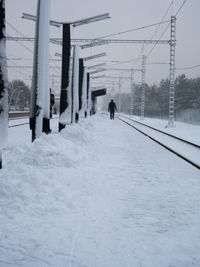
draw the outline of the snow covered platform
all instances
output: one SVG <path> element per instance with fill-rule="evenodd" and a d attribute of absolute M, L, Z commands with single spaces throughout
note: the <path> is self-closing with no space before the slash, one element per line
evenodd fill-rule
<path fill-rule="evenodd" d="M 69 126 L 59 134 L 44 135 L 33 143 L 30 143 L 30 133 L 27 125 L 9 129 L 9 141 L 7 149 L 3 152 L 3 168 L 0 173 L 0 266 L 44 267 L 48 266 L 55 267 L 163 267 L 173 266 L 178 267 L 200 266 L 200 172 L 195 168 L 117 119 L 111 121 L 108 115 L 98 114 L 86 119 L 82 119 L 78 125 Z M 53 127 L 57 127 L 57 121 L 53 120 Z"/>

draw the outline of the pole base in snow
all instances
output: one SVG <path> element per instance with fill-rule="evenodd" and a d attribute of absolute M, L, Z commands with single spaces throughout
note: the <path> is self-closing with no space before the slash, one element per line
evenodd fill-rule
<path fill-rule="evenodd" d="M 31 130 L 33 130 L 35 126 L 35 117 L 33 117 L 29 119 L 29 125 Z"/>
<path fill-rule="evenodd" d="M 59 132 L 64 129 L 66 125 L 61 123 L 59 123 Z"/>
<path fill-rule="evenodd" d="M 50 119 L 46 118 L 43 118 L 43 132 L 45 132 L 47 134 L 51 133 L 50 124 Z"/>
<path fill-rule="evenodd" d="M 35 128 L 36 119 L 37 118 L 33 117 L 29 119 L 29 124 L 30 128 L 32 131 L 32 142 L 36 139 Z"/>
<path fill-rule="evenodd" d="M 0 151 L 0 169 L 2 169 L 2 151 Z"/>
<path fill-rule="evenodd" d="M 85 118 L 87 118 L 87 111 L 85 111 Z"/>
<path fill-rule="evenodd" d="M 78 123 L 79 119 L 79 113 L 75 113 L 75 123 Z"/>

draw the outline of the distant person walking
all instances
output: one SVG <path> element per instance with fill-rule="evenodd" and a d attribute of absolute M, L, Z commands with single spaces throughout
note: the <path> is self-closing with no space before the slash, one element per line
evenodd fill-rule
<path fill-rule="evenodd" d="M 115 112 L 117 109 L 115 102 L 114 102 L 112 98 L 111 101 L 108 106 L 108 112 L 110 112 L 110 119 L 113 119 L 114 121 L 114 116 Z"/>
<path fill-rule="evenodd" d="M 52 118 L 52 110 L 55 103 L 55 97 L 53 93 L 51 91 L 51 87 L 50 90 L 50 118 Z"/>

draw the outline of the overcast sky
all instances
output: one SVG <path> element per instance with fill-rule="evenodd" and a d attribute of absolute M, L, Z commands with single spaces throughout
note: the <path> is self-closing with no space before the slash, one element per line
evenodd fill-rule
<path fill-rule="evenodd" d="M 51 19 L 59 21 L 72 21 L 108 12 L 110 13 L 111 19 L 78 27 L 72 30 L 72 38 L 95 38 L 152 24 L 160 21 L 170 5 L 171 0 L 90 0 L 51 0 Z M 200 0 L 188 0 L 181 10 L 177 17 L 177 30 L 176 63 L 176 67 L 180 68 L 192 66 L 200 64 L 200 55 L 199 51 L 200 43 L 200 32 L 199 28 L 200 24 Z M 34 14 L 36 13 L 37 0 L 6 0 L 6 19 L 8 23 L 6 31 L 9 36 L 19 36 L 23 35 L 29 37 L 34 37 L 34 22 L 25 20 L 21 18 L 23 12 Z M 92 48 L 81 50 L 81 56 L 86 56 L 105 51 L 108 57 L 97 60 L 91 61 L 90 65 L 100 63 L 106 61 L 108 66 L 114 61 L 122 61 L 129 60 L 141 57 L 141 53 L 142 45 L 131 44 L 111 44 Z M 7 41 L 7 57 L 13 60 L 8 61 L 8 66 L 32 66 L 33 46 L 33 42 L 19 42 Z M 150 84 L 157 83 L 163 78 L 169 77 L 169 65 L 147 65 L 146 81 Z M 169 63 L 169 45 L 157 45 L 147 59 L 147 63 L 162 62 Z M 153 27 L 145 29 L 131 32 L 115 36 L 109 38 L 120 39 L 151 39 L 154 32 L 157 27 Z M 9 68 L 9 80 L 17 79 L 21 79 L 30 85 L 30 78 L 32 74 L 31 68 Z M 174 4 L 171 7 L 165 19 L 169 20 L 171 16 L 176 12 L 183 2 L 183 0 L 174 0 Z M 119 64 L 112 67 L 118 68 L 135 68 L 140 67 L 141 61 L 134 60 L 126 64 Z M 176 75 L 185 72 L 188 77 L 195 77 L 199 76 L 200 68 L 195 68 L 190 70 L 182 71 L 177 70 Z M 55 52 L 61 52 L 61 46 L 50 44 L 50 49 L 51 59 L 60 59 L 54 56 Z M 51 27 L 51 37 L 61 37 L 62 33 L 62 29 Z M 165 24 L 158 29 L 154 39 L 158 39 L 165 28 L 167 24 Z M 135 77 L 135 83 L 141 82 L 141 74 L 136 72 Z M 148 54 L 153 45 L 147 45 L 144 50 L 144 54 Z M 170 36 L 170 32 L 168 29 L 162 39 L 169 40 Z M 60 69 L 50 69 L 56 76 L 60 76 Z M 50 66 L 59 66 L 60 62 L 51 61 Z M 56 87 L 56 83 L 59 82 L 57 77 L 54 77 L 54 82 L 53 86 Z M 128 81 L 123 85 L 128 87 Z M 20 32 L 22 34 L 17 33 L 14 28 Z M 115 73 L 110 71 L 109 74 Z M 126 73 L 120 75 L 127 75 Z"/>

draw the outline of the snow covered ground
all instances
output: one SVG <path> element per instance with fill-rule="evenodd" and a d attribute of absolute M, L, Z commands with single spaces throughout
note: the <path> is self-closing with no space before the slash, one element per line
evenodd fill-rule
<path fill-rule="evenodd" d="M 179 267 L 200 266 L 200 230 L 199 226 L 200 216 L 200 172 L 196 169 L 139 133 L 118 120 L 110 121 L 108 115 L 98 114 L 80 122 L 79 124 L 68 127 L 59 134 L 55 132 L 57 128 L 57 120 L 52 120 L 54 133 L 43 136 L 31 144 L 30 132 L 27 125 L 9 129 L 9 143 L 3 154 L 3 168 L 0 172 L 0 266 L 43 267 L 47 266 L 58 267 L 160 267 Z"/>

